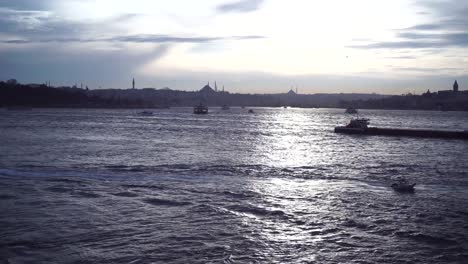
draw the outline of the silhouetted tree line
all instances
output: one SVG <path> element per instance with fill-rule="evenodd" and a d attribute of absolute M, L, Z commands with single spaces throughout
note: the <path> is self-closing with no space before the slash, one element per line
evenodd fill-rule
<path fill-rule="evenodd" d="M 91 94 L 87 90 L 74 87 L 61 87 L 57 88 L 48 86 L 44 84 L 38 85 L 25 85 L 17 83 L 15 79 L 11 79 L 6 82 L 0 82 L 0 107 L 22 106 L 33 107 L 138 107 L 142 103 L 136 100 L 131 100 L 124 98 L 115 97 L 111 98 L 104 98 Z"/>
<path fill-rule="evenodd" d="M 0 105 L 5 106 L 54 106 L 77 105 L 88 102 L 89 99 L 83 90 L 79 89 L 67 89 L 69 90 L 48 87 L 45 85 L 37 85 L 35 86 L 18 84 L 15 80 L 10 80 L 6 82 L 0 82 Z"/>

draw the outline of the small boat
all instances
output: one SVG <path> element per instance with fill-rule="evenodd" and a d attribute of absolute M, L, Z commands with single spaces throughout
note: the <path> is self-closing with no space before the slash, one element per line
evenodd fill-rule
<path fill-rule="evenodd" d="M 199 105 L 194 107 L 194 112 L 192 113 L 197 114 L 208 114 L 208 107 L 201 103 Z"/>
<path fill-rule="evenodd" d="M 252 113 L 250 114 L 254 113 L 254 110 L 253 109 L 249 109 L 248 112 L 248 113 Z"/>
<path fill-rule="evenodd" d="M 402 179 L 399 179 L 390 186 L 397 192 L 404 193 L 413 193 L 414 191 L 414 186 L 416 185 L 415 183 L 409 184 L 406 179 L 400 178 Z"/>
<path fill-rule="evenodd" d="M 221 109 L 224 110 L 228 110 L 231 108 L 227 105 L 223 105 Z"/>
<path fill-rule="evenodd" d="M 154 113 L 151 111 L 141 111 L 143 112 L 139 112 L 138 115 L 143 116 L 152 116 Z"/>
<path fill-rule="evenodd" d="M 358 114 L 358 112 L 355 108 L 349 107 L 351 108 L 347 108 L 345 111 L 346 114 Z"/>

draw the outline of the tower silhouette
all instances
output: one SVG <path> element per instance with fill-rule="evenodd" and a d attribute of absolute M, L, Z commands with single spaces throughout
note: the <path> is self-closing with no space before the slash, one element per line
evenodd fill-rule
<path fill-rule="evenodd" d="M 453 90 L 454 92 L 458 92 L 458 89 L 459 87 L 456 79 L 453 85 Z"/>
<path fill-rule="evenodd" d="M 135 80 L 133 77 L 132 84 L 132 89 L 135 89 Z"/>

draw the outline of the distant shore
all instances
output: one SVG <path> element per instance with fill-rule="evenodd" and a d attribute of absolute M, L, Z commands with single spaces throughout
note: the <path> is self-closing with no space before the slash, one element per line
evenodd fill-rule
<path fill-rule="evenodd" d="M 458 111 L 468 111 L 468 91 L 453 92 L 449 91 L 440 91 L 436 93 L 428 92 L 422 95 L 410 94 L 395 96 L 372 94 L 298 94 L 292 90 L 282 94 L 242 94 L 219 91 L 207 85 L 198 91 L 183 91 L 166 89 L 108 89 L 92 90 L 73 87 L 51 87 L 44 85 L 31 84 L 25 85 L 11 80 L 7 82 L 0 82 L 0 107 L 11 108 L 19 107 L 32 108 L 58 108 L 121 109 L 161 109 L 173 107 L 192 107 L 202 102 L 210 107 L 222 106 L 255 107 L 280 107 L 315 108 L 345 108 L 352 107 L 358 109 L 415 110 Z"/>

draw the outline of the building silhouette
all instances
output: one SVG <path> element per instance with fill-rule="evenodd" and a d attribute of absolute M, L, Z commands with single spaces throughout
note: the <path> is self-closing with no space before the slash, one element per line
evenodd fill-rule
<path fill-rule="evenodd" d="M 453 85 L 453 90 L 454 92 L 458 92 L 459 90 L 458 89 L 459 87 L 457 81 L 456 79 Z"/>
<path fill-rule="evenodd" d="M 132 89 L 135 89 L 135 80 L 133 77 L 132 84 Z"/>

